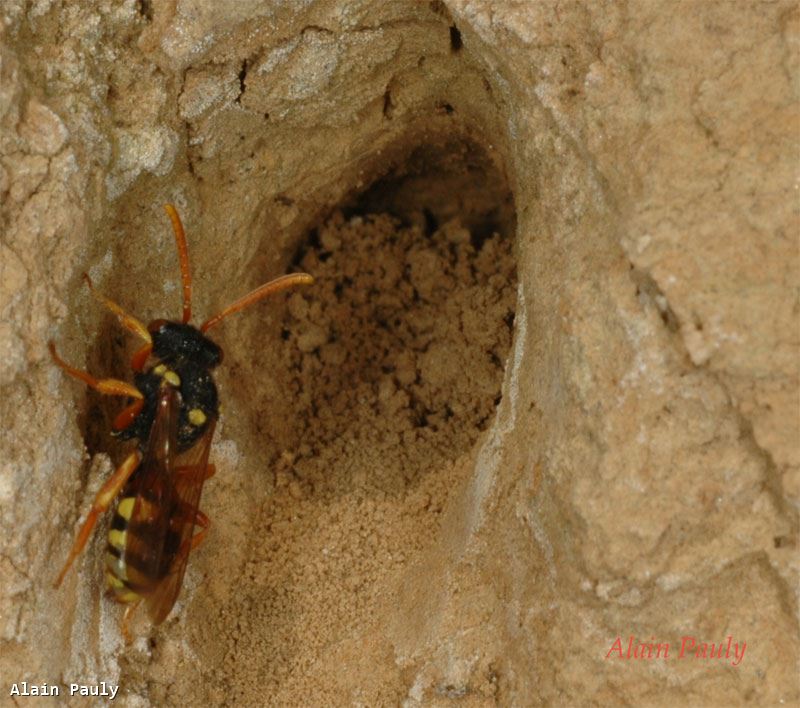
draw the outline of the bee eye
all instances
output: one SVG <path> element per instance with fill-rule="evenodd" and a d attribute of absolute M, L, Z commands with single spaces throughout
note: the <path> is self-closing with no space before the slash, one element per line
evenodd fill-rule
<path fill-rule="evenodd" d="M 169 322 L 164 319 L 156 319 L 148 324 L 147 328 L 150 333 L 154 334 L 160 331 Z"/>

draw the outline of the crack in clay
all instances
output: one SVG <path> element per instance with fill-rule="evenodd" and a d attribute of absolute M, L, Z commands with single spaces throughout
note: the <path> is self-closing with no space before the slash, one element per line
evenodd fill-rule
<path fill-rule="evenodd" d="M 238 73 L 239 87 L 239 93 L 234 100 L 237 105 L 241 105 L 241 101 L 246 89 L 246 80 L 248 68 L 248 60 L 246 57 L 242 62 Z"/>
<path fill-rule="evenodd" d="M 670 326 L 669 321 L 679 321 L 669 304 L 669 300 L 650 273 L 649 269 L 643 269 L 636 266 L 631 262 L 631 275 L 638 275 L 664 299 L 664 311 L 657 301 L 653 301 L 657 310 L 672 314 L 667 320 L 662 319 L 664 328 L 670 341 L 682 352 L 693 370 L 701 372 L 725 393 L 728 407 L 728 412 L 740 421 L 740 429 L 751 445 L 763 457 L 768 484 L 766 486 L 778 508 L 793 521 L 793 525 L 796 529 L 800 524 L 797 510 L 790 507 L 783 489 L 782 476 L 771 452 L 766 448 L 760 445 L 756 439 L 752 420 L 745 415 L 734 402 L 735 398 L 725 380 L 723 372 L 713 370 L 710 366 L 710 359 L 702 363 L 696 363 L 692 358 L 684 336 L 681 331 Z"/>

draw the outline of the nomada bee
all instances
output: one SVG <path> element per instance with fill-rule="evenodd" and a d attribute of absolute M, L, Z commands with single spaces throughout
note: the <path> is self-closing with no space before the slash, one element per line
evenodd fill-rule
<path fill-rule="evenodd" d="M 192 285 L 185 234 L 177 210 L 169 204 L 164 207 L 172 223 L 179 257 L 183 295 L 182 321 L 158 319 L 145 326 L 111 300 L 95 291 L 88 275 L 84 276 L 92 292 L 119 320 L 122 325 L 145 342 L 131 360 L 135 384 L 115 379 L 98 379 L 65 363 L 58 355 L 52 342 L 48 343 L 54 362 L 69 375 L 103 394 L 128 398 L 128 405 L 115 417 L 112 434 L 123 440 L 136 440 L 138 444 L 99 490 L 54 586 L 58 588 L 70 567 L 85 546 L 100 515 L 119 498 L 108 535 L 105 562 L 106 581 L 116 600 L 127 604 L 121 627 L 128 638 L 128 623 L 133 610 L 143 601 L 154 625 L 167 618 L 179 593 L 190 552 L 204 540 L 210 523 L 199 507 L 203 483 L 216 472 L 208 460 L 218 409 L 218 395 L 211 371 L 222 362 L 223 351 L 205 333 L 226 317 L 266 297 L 296 285 L 312 284 L 314 278 L 304 273 L 287 274 L 258 287 L 197 327 L 190 324 Z"/>

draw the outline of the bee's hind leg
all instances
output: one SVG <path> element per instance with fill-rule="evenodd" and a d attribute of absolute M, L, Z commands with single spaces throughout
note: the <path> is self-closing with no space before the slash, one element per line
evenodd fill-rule
<path fill-rule="evenodd" d="M 105 512 L 120 492 L 131 475 L 140 464 L 142 457 L 138 451 L 134 451 L 127 457 L 110 478 L 106 481 L 97 494 L 90 510 L 76 538 L 66 562 L 54 583 L 54 587 L 58 588 L 64 577 L 74 561 L 84 548 L 101 513 Z"/>
<path fill-rule="evenodd" d="M 195 525 L 200 526 L 201 530 L 196 533 L 191 540 L 191 545 L 190 549 L 193 550 L 197 548 L 204 541 L 210 526 L 210 520 L 203 512 L 198 509 L 195 516 Z"/>
<path fill-rule="evenodd" d="M 139 601 L 137 601 L 127 605 L 122 618 L 120 628 L 126 646 L 130 644 L 132 640 L 132 636 L 130 632 L 130 622 L 133 614 L 139 605 Z"/>

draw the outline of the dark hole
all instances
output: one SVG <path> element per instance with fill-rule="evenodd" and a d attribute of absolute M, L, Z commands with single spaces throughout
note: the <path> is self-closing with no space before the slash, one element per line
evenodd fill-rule
<path fill-rule="evenodd" d="M 138 7 L 138 13 L 148 21 L 151 21 L 153 17 L 153 11 L 152 4 L 151 0 L 139 0 Z"/>
<path fill-rule="evenodd" d="M 505 235 L 513 234 L 515 227 L 514 205 L 505 181 L 491 177 L 497 175 L 496 167 L 482 149 L 467 139 L 445 135 L 429 137 L 429 142 L 416 148 L 403 162 L 392 167 L 385 176 L 374 182 L 370 188 L 340 206 L 345 219 L 358 215 L 387 213 L 397 218 L 403 226 L 418 223 L 429 235 L 455 217 L 470 231 L 479 249 L 495 232 Z"/>
<path fill-rule="evenodd" d="M 237 104 L 241 104 L 241 98 L 245 91 L 245 81 L 247 73 L 247 60 L 245 59 L 242 63 L 238 76 L 239 81 L 240 91 L 239 95 L 236 97 L 235 101 Z"/>
<path fill-rule="evenodd" d="M 316 249 L 320 249 L 321 245 L 318 228 L 312 228 L 309 232 L 306 240 L 300 244 L 298 248 L 290 262 L 291 269 L 298 270 L 302 270 L 301 265 L 300 264 L 308 251 Z"/>
<path fill-rule="evenodd" d="M 425 222 L 425 234 L 429 236 L 433 235 L 437 230 L 439 226 L 438 221 L 432 212 L 427 207 L 423 209 L 423 214 Z"/>
<path fill-rule="evenodd" d="M 458 52 L 462 48 L 463 44 L 461 34 L 455 25 L 449 27 L 451 50 L 454 52 Z"/>
<path fill-rule="evenodd" d="M 473 247 L 476 251 L 480 251 L 487 240 L 491 238 L 494 234 L 501 231 L 499 212 L 495 210 L 485 215 L 482 219 L 476 222 L 471 230 L 470 240 Z"/>
<path fill-rule="evenodd" d="M 791 537 L 785 536 L 777 536 L 773 538 L 774 548 L 779 549 L 794 546 L 794 544 Z"/>
<path fill-rule="evenodd" d="M 383 114 L 386 119 L 391 119 L 394 107 L 392 101 L 391 93 L 389 89 L 387 89 L 384 94 L 383 101 Z"/>

